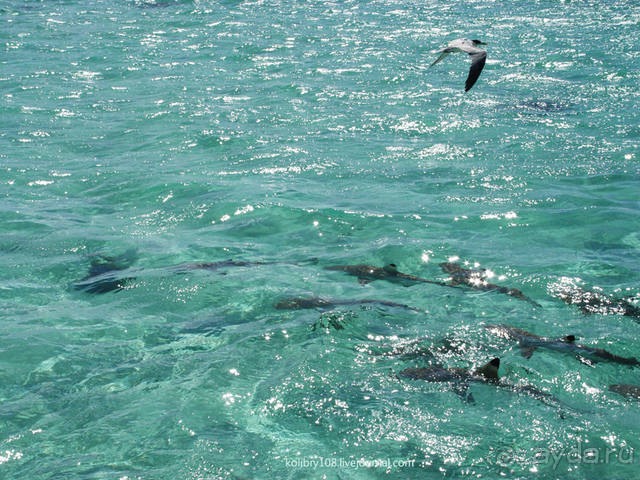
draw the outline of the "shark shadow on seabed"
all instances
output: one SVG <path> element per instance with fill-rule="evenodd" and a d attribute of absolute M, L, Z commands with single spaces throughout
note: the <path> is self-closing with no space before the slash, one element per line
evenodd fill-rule
<path fill-rule="evenodd" d="M 334 299 L 330 300 L 318 297 L 291 297 L 279 301 L 273 305 L 275 309 L 282 310 L 291 310 L 312 309 L 329 310 L 339 306 L 363 305 L 370 304 L 407 309 L 416 312 L 420 312 L 419 309 L 395 302 L 372 299 L 346 300 Z"/>
<path fill-rule="evenodd" d="M 567 102 L 550 99 L 535 99 L 527 100 L 520 102 L 513 107 L 511 107 L 526 113 L 540 115 L 549 115 L 561 113 L 563 114 L 571 111 L 574 106 Z"/>
<path fill-rule="evenodd" d="M 416 312 L 422 312 L 419 309 L 395 302 L 372 299 L 348 300 L 329 300 L 318 297 L 291 297 L 278 301 L 273 305 L 276 310 L 293 310 L 316 309 L 322 311 L 323 315 L 312 325 L 312 332 L 319 328 L 332 328 L 336 330 L 340 330 L 344 329 L 345 317 L 334 312 L 337 307 L 358 305 L 365 309 L 365 305 L 377 305 L 383 307 L 400 308 Z"/>
<path fill-rule="evenodd" d="M 454 355 L 461 356 L 468 355 L 472 347 L 465 338 L 454 336 L 448 336 L 434 340 L 424 338 L 416 338 L 397 342 L 384 348 L 377 348 L 375 352 L 371 352 L 373 355 L 399 359 L 404 361 L 409 360 L 426 360 L 433 361 L 438 357 L 450 357 Z M 431 342 L 429 346 L 426 346 L 427 342 Z"/>
<path fill-rule="evenodd" d="M 94 254 L 90 256 L 90 264 L 88 275 L 71 285 L 73 289 L 90 293 L 101 294 L 121 290 L 126 287 L 128 282 L 136 279 L 122 274 L 122 272 L 128 269 L 136 262 L 138 257 L 136 249 L 130 249 L 120 255 L 114 256 L 109 256 L 101 254 Z"/>
<path fill-rule="evenodd" d="M 91 293 L 100 294 L 122 290 L 130 281 L 134 281 L 137 277 L 129 275 L 123 276 L 122 272 L 130 268 L 137 259 L 137 250 L 129 250 L 120 256 L 108 256 L 101 254 L 95 254 L 91 256 L 91 262 L 88 275 L 79 281 L 72 284 L 73 289 Z M 313 258 L 297 262 L 293 261 L 274 261 L 270 262 L 256 261 L 238 261 L 230 259 L 215 262 L 187 263 L 153 270 L 164 272 L 183 274 L 198 270 L 217 272 L 221 270 L 220 274 L 225 275 L 224 269 L 235 267 L 250 267 L 268 265 L 300 265 L 317 263 L 317 259 Z M 136 270 L 139 275 L 143 272 L 149 273 L 149 270 Z"/>
<path fill-rule="evenodd" d="M 293 265 L 297 266 L 309 264 L 315 264 L 318 262 L 318 258 L 309 258 L 309 259 L 298 261 L 241 261 L 230 259 L 213 262 L 186 263 L 170 267 L 171 270 L 177 273 L 186 273 L 197 270 L 216 271 L 231 267 L 249 267 L 271 265 Z M 225 272 L 221 272 L 224 276 Z"/>

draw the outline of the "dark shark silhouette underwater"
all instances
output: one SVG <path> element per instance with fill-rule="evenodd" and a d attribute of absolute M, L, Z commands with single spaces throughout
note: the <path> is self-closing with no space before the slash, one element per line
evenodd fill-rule
<path fill-rule="evenodd" d="M 511 296 L 515 298 L 529 302 L 536 306 L 541 307 L 538 303 L 525 295 L 520 290 L 497 285 L 487 282 L 486 269 L 481 269 L 477 270 L 464 268 L 460 264 L 451 262 L 444 262 L 439 264 L 444 273 L 450 274 L 450 282 L 446 285 L 453 286 L 458 286 L 463 285 L 475 290 L 486 291 L 494 291 Z"/>
<path fill-rule="evenodd" d="M 326 271 L 340 271 L 357 278 L 359 283 L 364 285 L 380 280 L 406 286 L 429 284 L 453 288 L 468 288 L 481 291 L 494 291 L 540 306 L 520 290 L 490 283 L 485 269 L 474 270 L 466 268 L 455 262 L 443 262 L 438 265 L 449 277 L 448 281 L 431 280 L 400 272 L 394 263 L 380 267 L 364 264 L 325 266 Z M 495 358 L 486 364 L 476 369 L 448 368 L 437 366 L 404 369 L 397 374 L 397 378 L 450 384 L 453 391 L 468 401 L 473 401 L 473 395 L 466 393 L 470 384 L 482 383 L 491 385 L 517 393 L 531 396 L 547 404 L 559 405 L 560 401 L 548 393 L 530 385 L 517 385 L 501 379 L 498 374 L 501 359 Z M 634 357 L 624 357 L 599 348 L 577 343 L 575 335 L 553 338 L 539 336 L 524 330 L 502 324 L 484 326 L 493 333 L 507 339 L 516 341 L 523 357 L 530 358 L 538 348 L 572 354 L 588 365 L 602 361 L 631 366 L 640 366 L 640 361 Z M 131 249 L 120 255 L 111 256 L 99 253 L 89 256 L 90 263 L 87 275 L 71 285 L 73 289 L 95 294 L 101 294 L 120 291 L 142 271 L 131 268 L 137 260 L 137 250 Z M 618 298 L 596 291 L 589 291 L 579 288 L 563 289 L 555 295 L 570 305 L 575 305 L 585 314 L 617 314 L 640 319 L 640 310 L 630 298 Z M 285 298 L 275 303 L 274 308 L 281 310 L 317 309 L 328 310 L 341 306 L 376 304 L 381 306 L 421 311 L 407 305 L 390 301 L 373 299 L 328 299 L 312 296 Z M 300 261 L 242 261 L 230 259 L 212 262 L 188 263 L 167 267 L 162 270 L 180 274 L 200 270 L 224 273 L 226 268 L 249 267 L 280 264 L 293 265 L 317 263 L 317 258 Z M 640 399 L 640 385 L 611 384 L 609 390 L 631 399 Z M 417 350 L 408 354 L 414 357 L 434 359 L 433 353 Z M 338 329 L 343 329 L 341 322 L 329 318 L 329 324 Z M 394 355 L 408 353 L 399 351 L 388 353 Z"/>
<path fill-rule="evenodd" d="M 495 291 L 512 296 L 516 298 L 530 302 L 536 306 L 541 306 L 517 289 L 504 287 L 490 283 L 486 280 L 486 270 L 475 270 L 467 269 L 456 263 L 444 262 L 439 265 L 444 272 L 450 275 L 450 279 L 446 282 L 426 279 L 400 272 L 395 264 L 389 264 L 382 267 L 378 267 L 366 264 L 346 265 L 326 266 L 324 270 L 341 271 L 353 276 L 357 277 L 359 283 L 365 285 L 377 280 L 382 280 L 406 286 L 410 286 L 423 283 L 455 288 L 467 287 L 473 289 L 483 291 Z"/>
<path fill-rule="evenodd" d="M 640 400 L 640 385 L 620 384 L 613 384 L 609 386 L 609 390 L 625 397 L 629 399 Z"/>
<path fill-rule="evenodd" d="M 587 290 L 574 286 L 568 287 L 564 286 L 553 294 L 569 305 L 575 305 L 583 314 L 620 315 L 634 318 L 640 322 L 640 308 L 633 303 L 630 297 L 624 298 L 617 298 L 599 291 L 593 290 Z"/>
<path fill-rule="evenodd" d="M 380 267 L 364 264 L 358 264 L 356 265 L 344 265 L 328 266 L 324 267 L 325 270 L 334 271 L 341 271 L 353 276 L 356 276 L 360 284 L 364 285 L 377 280 L 383 280 L 405 286 L 409 286 L 422 283 L 434 284 L 446 286 L 443 282 L 425 279 L 400 272 L 395 264 L 390 264 Z"/>
<path fill-rule="evenodd" d="M 413 380 L 420 380 L 428 382 L 449 383 L 453 391 L 469 403 L 475 401 L 471 394 L 466 394 L 470 383 L 485 383 L 517 393 L 527 395 L 548 404 L 556 406 L 560 405 L 560 401 L 550 394 L 530 385 L 518 385 L 500 379 L 498 372 L 501 363 L 499 358 L 495 358 L 482 366 L 472 370 L 460 368 L 447 368 L 435 366 L 405 369 L 399 373 L 397 377 Z"/>
<path fill-rule="evenodd" d="M 624 357 L 611 353 L 606 350 L 577 343 L 575 335 L 569 335 L 559 338 L 550 338 L 538 336 L 524 330 L 504 325 L 485 325 L 485 328 L 498 336 L 517 341 L 520 348 L 521 353 L 524 358 L 530 358 L 535 350 L 539 348 L 543 348 L 564 353 L 570 353 L 576 356 L 584 363 L 592 364 L 601 361 L 606 361 L 618 364 L 634 366 L 640 365 L 640 362 L 634 357 Z"/>

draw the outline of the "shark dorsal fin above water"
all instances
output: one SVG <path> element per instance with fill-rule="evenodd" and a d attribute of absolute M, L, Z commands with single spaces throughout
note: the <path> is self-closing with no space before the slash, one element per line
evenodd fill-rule
<path fill-rule="evenodd" d="M 398 271 L 396 264 L 391 263 L 393 264 L 388 264 L 383 267 L 383 270 L 389 273 L 397 273 Z"/>
<path fill-rule="evenodd" d="M 499 380 L 498 371 L 500 364 L 500 358 L 495 358 L 483 366 L 474 371 L 475 374 L 480 375 L 489 380 Z"/>
<path fill-rule="evenodd" d="M 575 343 L 576 338 L 575 335 L 568 335 L 564 337 L 564 341 L 568 343 Z"/>

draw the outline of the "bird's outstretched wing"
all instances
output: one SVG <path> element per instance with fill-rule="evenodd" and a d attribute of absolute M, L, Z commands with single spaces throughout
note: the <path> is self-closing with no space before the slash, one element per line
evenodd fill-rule
<path fill-rule="evenodd" d="M 481 51 L 483 52 L 474 53 L 470 54 L 472 61 L 468 77 L 467 78 L 465 86 L 465 92 L 471 89 L 479 77 L 482 71 L 486 61 L 487 52 Z"/>

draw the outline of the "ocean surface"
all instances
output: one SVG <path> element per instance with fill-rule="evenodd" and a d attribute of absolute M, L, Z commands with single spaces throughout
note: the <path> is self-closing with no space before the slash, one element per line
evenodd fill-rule
<path fill-rule="evenodd" d="M 558 298 L 558 291 L 580 288 L 634 301 L 640 293 L 640 58 L 638 50 L 640 4 L 630 1 L 339 1 L 1 0 L 0 17 L 0 479 L 434 479 L 439 478 L 634 479 L 640 463 L 640 404 L 609 390 L 609 384 L 640 384 L 640 369 L 539 348 L 528 360 L 514 341 L 492 335 L 485 325 L 505 323 L 549 338 L 575 334 L 581 343 L 640 359 L 640 320 L 610 312 L 587 315 Z M 421 283 L 407 286 L 380 280 L 360 286 L 356 277 L 323 267 L 349 264 L 396 265 L 401 272 L 440 282 L 449 280 L 438 264 L 448 261 L 485 270 L 492 283 L 520 290 L 540 306 L 502 293 Z M 471 369 L 499 356 L 503 380 L 547 392 L 549 398 L 475 382 L 462 397 L 459 386 L 408 379 L 398 375 L 403 369 L 438 365 Z M 489 59 L 475 87 L 464 93 L 469 56 L 456 53 L 430 69 L 439 48 L 460 37 L 485 40 Z M 343 301 L 374 299 L 413 307 L 368 303 L 295 310 L 276 310 L 274 304 L 288 297 L 313 297 Z M 106 275 L 123 288 L 77 289 L 92 267 L 114 260 L 119 270 Z M 190 268 L 183 265 L 231 260 L 214 268 Z"/>

